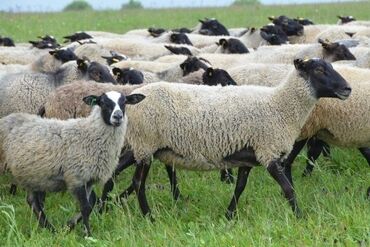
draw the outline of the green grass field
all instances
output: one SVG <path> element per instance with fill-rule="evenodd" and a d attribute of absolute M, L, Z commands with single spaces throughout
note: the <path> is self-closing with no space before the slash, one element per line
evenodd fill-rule
<path fill-rule="evenodd" d="M 252 170 L 247 187 L 240 200 L 236 220 L 229 222 L 224 217 L 225 210 L 232 196 L 234 186 L 220 183 L 218 172 L 200 172 L 178 171 L 179 180 L 182 197 L 178 202 L 172 200 L 166 173 L 163 165 L 159 163 L 153 164 L 147 183 L 147 196 L 156 221 L 152 223 L 141 216 L 136 197 L 132 196 L 123 204 L 111 204 L 112 210 L 102 216 L 95 212 L 91 215 L 92 238 L 84 239 L 81 224 L 69 234 L 65 226 L 67 221 L 77 210 L 75 201 L 68 193 L 48 195 L 46 201 L 46 212 L 50 220 L 59 229 L 56 234 L 38 228 L 36 219 L 25 201 L 25 192 L 21 189 L 16 196 L 11 196 L 8 192 L 10 176 L 0 177 L 0 246 L 208 246 L 370 246 L 370 202 L 365 197 L 366 190 L 370 183 L 370 174 L 367 162 L 356 150 L 332 149 L 332 159 L 320 158 L 312 176 L 305 178 L 301 176 L 306 160 L 305 153 L 301 154 L 295 163 L 293 175 L 299 204 L 305 217 L 297 220 L 292 213 L 278 186 L 263 167 L 259 167 Z M 335 23 L 337 14 L 352 15 L 360 19 L 369 19 L 370 2 L 324 5 L 276 6 L 253 6 L 241 8 L 155 10 L 112 11 L 73 13 L 14 14 L 0 13 L 0 35 L 12 36 L 18 42 L 23 42 L 45 33 L 52 34 L 59 38 L 66 34 L 81 30 L 96 30 L 117 32 L 122 33 L 133 28 L 195 26 L 198 18 L 209 17 L 216 17 L 228 27 L 251 26 L 260 26 L 268 22 L 266 16 L 282 14 L 309 17 L 317 23 Z M 113 194 L 118 195 L 129 183 L 133 172 L 132 168 L 122 173 Z M 99 186 L 98 195 L 102 191 Z"/>

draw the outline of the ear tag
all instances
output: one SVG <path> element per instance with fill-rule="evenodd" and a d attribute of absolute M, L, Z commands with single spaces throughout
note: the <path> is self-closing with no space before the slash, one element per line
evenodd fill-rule
<path fill-rule="evenodd" d="M 96 105 L 96 99 L 95 98 L 91 100 L 90 106 L 92 106 Z"/>
<path fill-rule="evenodd" d="M 303 62 L 308 62 L 309 60 L 309 58 L 305 57 L 307 58 L 304 58 Z"/>
<path fill-rule="evenodd" d="M 120 61 L 116 58 L 113 58 L 112 61 L 114 62 L 118 62 Z"/>

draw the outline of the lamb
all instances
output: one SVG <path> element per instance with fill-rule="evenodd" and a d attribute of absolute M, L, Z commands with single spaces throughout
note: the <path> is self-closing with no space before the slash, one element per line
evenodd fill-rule
<path fill-rule="evenodd" d="M 90 63 L 80 59 L 80 60 L 68 62 L 62 65 L 59 70 L 54 73 L 50 73 L 46 74 L 42 73 L 30 73 L 8 74 L 0 79 L 0 116 L 2 117 L 15 112 L 37 113 L 39 108 L 44 104 L 45 99 L 51 91 L 64 84 L 72 82 L 76 80 L 85 78 L 89 79 L 93 79 L 97 81 L 106 81 L 110 82 L 115 81 L 108 69 L 94 62 Z"/>
<path fill-rule="evenodd" d="M 153 155 L 164 163 L 189 169 L 203 170 L 220 169 L 231 167 L 240 167 L 236 188 L 226 216 L 231 219 L 235 211 L 237 201 L 245 186 L 250 168 L 258 163 L 264 164 L 269 172 L 280 185 L 294 212 L 299 215 L 299 210 L 292 187 L 279 167 L 287 154 L 291 151 L 294 141 L 298 136 L 302 127 L 318 99 L 322 97 L 329 97 L 345 99 L 349 96 L 351 89 L 343 78 L 327 63 L 321 59 L 312 59 L 304 61 L 298 58 L 294 62 L 296 69 L 290 72 L 287 80 L 278 87 L 272 88 L 251 86 L 229 87 L 219 87 L 197 86 L 183 84 L 155 83 L 137 89 L 133 93 L 140 93 L 146 96 L 146 100 L 135 109 L 128 107 L 127 114 L 134 124 L 128 123 L 127 142 L 132 149 L 137 165 L 132 184 L 138 196 L 140 207 L 144 215 L 150 212 L 145 193 L 145 181 L 149 171 L 149 162 Z M 225 106 L 232 102 L 232 107 Z M 182 126 L 178 128 L 173 126 Z"/>
<path fill-rule="evenodd" d="M 91 95 L 83 99 L 86 104 L 95 105 L 89 117 L 64 121 L 53 119 L 43 119 L 37 116 L 24 113 L 16 113 L 0 119 L 0 134 L 2 142 L 1 149 L 1 167 L 10 171 L 18 185 L 23 187 L 28 191 L 27 201 L 38 218 L 40 227 L 53 228 L 46 217 L 44 210 L 44 201 L 46 192 L 57 192 L 67 190 L 75 196 L 80 206 L 80 213 L 68 222 L 69 227 L 73 228 L 82 217 L 86 235 L 91 235 L 89 217 L 97 198 L 91 186 L 97 182 L 105 183 L 111 177 L 116 165 L 124 143 L 124 138 L 127 127 L 127 117 L 125 113 L 125 106 L 139 103 L 145 96 L 138 94 L 126 96 L 114 91 L 110 91 L 99 96 Z"/>

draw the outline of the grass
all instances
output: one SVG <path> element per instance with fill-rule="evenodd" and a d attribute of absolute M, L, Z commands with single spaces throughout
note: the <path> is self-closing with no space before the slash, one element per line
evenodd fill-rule
<path fill-rule="evenodd" d="M 333 149 L 331 159 L 320 158 L 312 177 L 302 178 L 301 175 L 306 159 L 303 152 L 296 161 L 293 174 L 297 193 L 297 198 L 305 217 L 299 220 L 294 217 L 278 186 L 261 166 L 253 169 L 246 189 L 239 202 L 237 219 L 229 223 L 224 217 L 225 210 L 231 198 L 234 187 L 220 182 L 218 172 L 196 172 L 178 171 L 181 192 L 183 196 L 177 203 L 172 200 L 166 175 L 163 165 L 157 163 L 153 164 L 147 184 L 147 194 L 156 222 L 152 223 L 141 216 L 135 196 L 131 196 L 123 205 L 111 204 L 112 210 L 102 216 L 95 212 L 91 216 L 93 238 L 83 238 L 81 225 L 69 234 L 64 227 L 66 222 L 77 210 L 74 199 L 67 193 L 47 195 L 46 212 L 50 220 L 58 229 L 56 235 L 38 227 L 35 217 L 25 201 L 25 192 L 20 189 L 16 196 L 11 196 L 8 192 L 9 184 L 11 180 L 9 176 L 0 176 L 0 246 L 7 246 L 255 246 L 370 246 L 370 212 L 369 201 L 365 197 L 365 192 L 370 183 L 370 173 L 366 161 L 357 150 L 345 150 Z M 267 23 L 266 16 L 282 14 L 308 17 L 319 23 L 335 23 L 337 14 L 351 14 L 360 19 L 367 19 L 370 2 L 326 5 L 272 6 L 252 6 L 240 8 L 214 9 L 140 10 L 69 13 L 15 14 L 0 13 L 0 34 L 14 37 L 17 42 L 26 41 L 44 33 L 52 34 L 60 38 L 64 35 L 79 30 L 102 30 L 122 33 L 133 28 L 195 26 L 197 18 L 216 17 L 228 26 L 258 26 Z M 130 168 L 119 177 L 113 195 L 118 195 L 129 183 L 134 170 Z"/>

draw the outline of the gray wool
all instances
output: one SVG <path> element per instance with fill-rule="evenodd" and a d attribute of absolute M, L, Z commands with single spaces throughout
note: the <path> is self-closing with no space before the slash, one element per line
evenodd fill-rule
<path fill-rule="evenodd" d="M 158 158 L 168 164 L 173 164 L 187 169 L 208 170 L 236 166 L 224 161 L 224 158 L 245 147 L 250 147 L 254 149 L 258 161 L 262 164 L 267 166 L 271 161 L 289 153 L 317 99 L 313 96 L 309 84 L 293 70 L 286 81 L 274 88 L 255 86 L 223 87 L 217 86 L 212 87 L 200 85 L 172 84 L 163 82 L 150 84 L 135 90 L 133 93 L 142 93 L 147 97 L 141 104 L 134 108 L 128 106 L 126 110 L 128 117 L 133 124 L 129 123 L 126 138 L 128 145 L 132 148 L 136 161 L 149 161 L 151 157 L 157 150 L 166 149 L 157 153 Z"/>
<path fill-rule="evenodd" d="M 59 191 L 67 189 L 72 190 L 89 182 L 98 182 L 105 183 L 111 176 L 117 163 L 122 148 L 127 125 L 127 116 L 124 117 L 123 122 L 118 128 L 104 123 L 101 114 L 101 108 L 96 106 L 87 118 L 73 119 L 68 120 L 44 119 L 37 116 L 24 113 L 16 113 L 0 119 L 0 135 L 2 139 L 0 167 L 4 170 L 5 163 L 17 183 L 29 191 Z"/>

